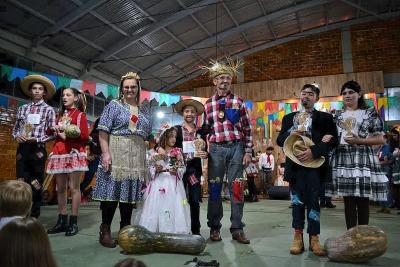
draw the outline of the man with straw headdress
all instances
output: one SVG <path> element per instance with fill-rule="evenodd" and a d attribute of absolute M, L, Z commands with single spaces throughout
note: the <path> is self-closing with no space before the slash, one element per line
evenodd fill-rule
<path fill-rule="evenodd" d="M 206 67 L 212 80 L 216 90 L 215 95 L 208 99 L 205 105 L 205 125 L 209 132 L 209 150 L 208 173 L 209 196 L 207 217 L 210 230 L 210 240 L 215 241 L 221 241 L 220 229 L 223 212 L 221 193 L 223 178 L 225 173 L 228 181 L 231 200 L 231 224 L 230 231 L 232 235 L 232 239 L 244 244 L 249 244 L 251 240 L 247 239 L 243 231 L 244 223 L 242 222 L 244 201 L 243 192 L 243 167 L 251 162 L 252 144 L 251 124 L 246 109 L 243 99 L 239 96 L 231 92 L 232 79 L 237 73 L 240 63 L 227 58 L 227 64 L 215 62 L 212 67 Z"/>

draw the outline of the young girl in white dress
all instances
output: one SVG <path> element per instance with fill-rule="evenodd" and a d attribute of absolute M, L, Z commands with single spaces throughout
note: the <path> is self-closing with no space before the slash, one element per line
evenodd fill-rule
<path fill-rule="evenodd" d="M 161 128 L 160 135 L 159 144 L 165 151 L 167 155 L 155 154 L 150 159 L 150 169 L 151 179 L 147 186 L 144 196 L 145 199 L 140 217 L 139 224 L 144 227 L 153 232 L 158 232 L 188 234 L 191 230 L 190 211 L 182 179 L 185 168 L 182 153 L 179 148 L 173 148 L 176 140 L 177 129 L 164 124 Z"/>

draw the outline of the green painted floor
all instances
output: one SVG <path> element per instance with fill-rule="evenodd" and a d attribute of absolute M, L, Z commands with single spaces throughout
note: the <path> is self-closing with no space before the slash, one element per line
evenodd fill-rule
<path fill-rule="evenodd" d="M 224 203 L 224 213 L 222 233 L 223 242 L 208 243 L 204 255 L 198 256 L 202 260 L 209 261 L 214 259 L 220 262 L 220 267 L 235 266 L 257 267 L 262 266 L 294 266 L 298 267 L 307 266 L 357 266 L 349 264 L 342 264 L 331 262 L 326 258 L 317 257 L 308 252 L 308 241 L 305 253 L 298 256 L 290 255 L 288 251 L 292 240 L 291 217 L 291 211 L 288 207 L 289 201 L 267 200 L 262 200 L 258 203 L 245 203 L 244 220 L 246 224 L 245 232 L 251 240 L 251 245 L 239 244 L 232 240 L 229 231 L 230 204 Z M 112 249 L 104 248 L 98 243 L 98 228 L 101 221 L 101 214 L 97 203 L 90 203 L 80 208 L 78 222 L 80 229 L 78 236 L 66 237 L 61 234 L 50 236 L 50 240 L 55 257 L 60 267 L 72 266 L 77 267 L 92 267 L 113 266 L 118 261 L 129 256 L 120 254 L 120 247 Z M 400 215 L 397 215 L 397 210 L 392 210 L 392 214 L 382 214 L 375 212 L 379 207 L 371 206 L 370 224 L 382 227 L 388 236 L 389 244 L 388 251 L 382 256 L 360 266 L 400 266 Z M 337 209 L 323 209 L 321 220 L 321 244 L 328 237 L 341 235 L 345 230 L 343 204 L 336 201 Z M 151 266 L 183 266 L 186 261 L 190 260 L 195 256 L 174 254 L 154 254 L 132 256 Z M 45 227 L 50 227 L 55 223 L 57 214 L 56 206 L 43 207 L 41 220 Z M 201 206 L 202 235 L 208 239 L 209 233 L 206 224 L 206 212 L 207 204 L 206 199 Z M 113 234 L 115 237 L 119 227 L 119 211 L 117 211 L 112 227 Z"/>

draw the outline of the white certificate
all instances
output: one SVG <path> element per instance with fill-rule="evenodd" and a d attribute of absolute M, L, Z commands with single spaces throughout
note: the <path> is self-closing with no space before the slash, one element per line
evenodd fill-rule
<path fill-rule="evenodd" d="M 27 118 L 27 122 L 31 124 L 35 125 L 40 123 L 40 115 L 38 114 L 28 114 Z"/>
<path fill-rule="evenodd" d="M 195 151 L 194 142 L 192 141 L 183 141 L 183 153 L 194 153 Z"/>

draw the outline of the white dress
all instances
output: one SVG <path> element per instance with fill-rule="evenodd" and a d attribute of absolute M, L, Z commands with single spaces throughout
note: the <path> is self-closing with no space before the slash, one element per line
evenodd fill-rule
<path fill-rule="evenodd" d="M 178 168 L 177 175 L 172 175 L 168 172 L 162 172 L 158 174 L 155 174 L 155 161 L 150 160 L 150 172 L 152 178 L 147 186 L 144 196 L 145 199 L 140 217 L 139 224 L 144 227 L 153 232 L 176 233 L 183 234 L 187 234 L 191 232 L 191 226 L 190 211 L 182 179 L 185 169 L 182 161 L 181 167 Z M 164 160 L 158 160 L 157 164 L 163 165 L 166 170 L 169 166 L 170 156 Z"/>

